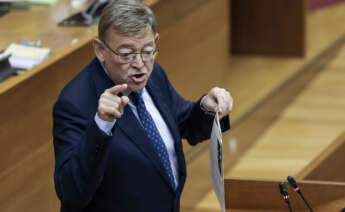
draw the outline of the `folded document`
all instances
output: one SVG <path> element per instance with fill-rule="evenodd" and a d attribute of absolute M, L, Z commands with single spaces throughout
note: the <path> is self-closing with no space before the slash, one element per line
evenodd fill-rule
<path fill-rule="evenodd" d="M 212 184 L 220 205 L 222 212 L 225 212 L 225 206 L 224 185 L 224 174 L 223 155 L 222 151 L 223 147 L 222 138 L 222 133 L 220 124 L 219 119 L 219 115 L 217 112 L 216 115 L 214 119 L 211 133 L 210 146 L 210 160 L 211 180 Z"/>
<path fill-rule="evenodd" d="M 26 69 L 30 69 L 37 65 L 41 63 L 46 59 L 47 59 L 50 53 L 50 49 L 48 48 L 35 47 L 31 46 L 26 46 L 18 44 L 12 44 L 5 50 L 4 54 L 6 55 L 10 55 L 9 60 L 10 63 L 13 68 Z"/>

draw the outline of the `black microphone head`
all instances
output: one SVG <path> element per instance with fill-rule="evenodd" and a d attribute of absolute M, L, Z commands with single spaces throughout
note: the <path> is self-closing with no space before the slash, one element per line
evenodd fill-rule
<path fill-rule="evenodd" d="M 292 176 L 289 176 L 288 175 L 287 180 L 292 188 L 293 188 L 296 193 L 297 191 L 297 193 L 302 199 L 308 208 L 310 212 L 314 212 L 313 211 L 311 207 L 304 197 L 303 196 L 303 195 L 299 187 L 298 186 L 297 182 L 295 180 Z"/>
<path fill-rule="evenodd" d="M 289 205 L 290 205 L 290 201 L 287 189 L 284 183 L 285 182 L 280 182 L 279 185 L 280 190 L 281 194 L 282 195 L 285 202 Z"/>
<path fill-rule="evenodd" d="M 280 182 L 279 185 L 280 191 L 283 196 L 287 196 L 288 194 L 287 188 L 286 187 L 284 183 L 285 182 Z"/>
<path fill-rule="evenodd" d="M 292 176 L 288 176 L 287 179 L 287 180 L 292 188 L 296 189 L 297 187 L 298 189 L 298 185 L 294 178 Z"/>

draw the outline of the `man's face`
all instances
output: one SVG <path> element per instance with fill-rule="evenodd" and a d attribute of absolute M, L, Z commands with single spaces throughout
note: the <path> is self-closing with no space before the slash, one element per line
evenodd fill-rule
<path fill-rule="evenodd" d="M 144 62 L 139 54 L 135 54 L 135 59 L 131 62 L 125 62 L 118 57 L 122 56 L 117 55 L 108 48 L 110 48 L 117 53 L 121 55 L 125 55 L 129 53 L 140 53 L 151 52 L 156 49 L 156 45 L 158 38 L 158 34 L 154 35 L 151 29 L 137 35 L 129 36 L 122 35 L 118 33 L 114 30 L 109 30 L 107 34 L 106 44 L 102 43 L 102 53 L 101 57 L 96 53 L 100 60 L 105 66 L 111 79 L 113 80 L 115 84 L 127 84 L 129 91 L 137 91 L 141 90 L 145 87 L 153 69 L 154 59 Z"/>

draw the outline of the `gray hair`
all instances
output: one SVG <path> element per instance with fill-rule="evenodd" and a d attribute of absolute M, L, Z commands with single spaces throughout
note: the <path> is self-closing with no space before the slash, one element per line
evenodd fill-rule
<path fill-rule="evenodd" d="M 108 29 L 112 28 L 117 32 L 124 35 L 130 36 L 134 35 L 139 34 L 151 28 L 151 29 L 155 35 L 158 32 L 156 19 L 154 14 L 150 8 L 138 0 L 111 0 L 107 5 L 102 12 L 99 23 L 98 28 L 98 34 L 100 39 L 105 40 Z"/>

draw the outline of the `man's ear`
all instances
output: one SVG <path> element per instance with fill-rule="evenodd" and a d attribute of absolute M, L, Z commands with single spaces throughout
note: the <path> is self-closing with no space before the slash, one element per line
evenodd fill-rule
<path fill-rule="evenodd" d="M 95 38 L 92 43 L 95 54 L 99 61 L 103 63 L 105 60 L 105 47 L 103 43 L 99 38 Z"/>
<path fill-rule="evenodd" d="M 155 36 L 154 41 L 155 39 L 155 44 L 158 45 L 159 37 L 159 33 L 156 33 Z"/>

